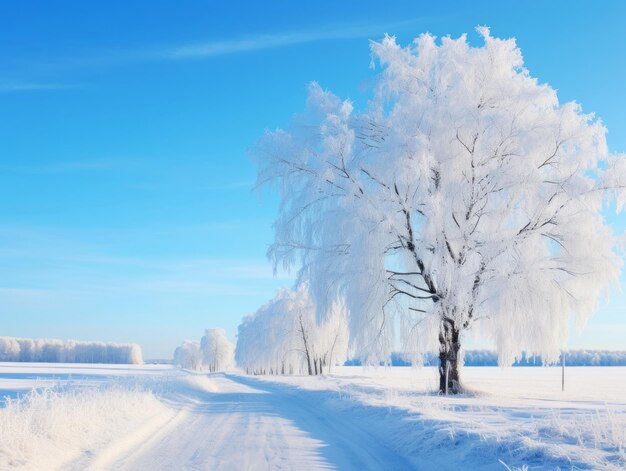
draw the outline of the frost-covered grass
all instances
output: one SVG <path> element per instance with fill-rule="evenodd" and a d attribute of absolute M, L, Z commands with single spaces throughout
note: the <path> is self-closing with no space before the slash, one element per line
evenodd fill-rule
<path fill-rule="evenodd" d="M 72 463 L 97 453 L 111 443 L 124 439 L 125 435 L 132 434 L 148 422 L 171 413 L 157 395 L 173 388 L 172 369 L 154 366 L 6 363 L 0 363 L 0 469 L 42 470 L 57 469 L 72 469 Z"/>
<path fill-rule="evenodd" d="M 81 470 L 86 468 L 105 469 L 116 456 L 140 445 L 167 423 L 190 401 L 201 402 L 206 395 L 216 390 L 213 380 L 205 375 L 175 369 L 168 365 L 107 365 L 24 363 L 0 363 L 0 469 L 41 470 Z"/>
<path fill-rule="evenodd" d="M 153 417 L 166 412 L 166 408 L 152 393 L 137 386 L 126 386 L 122 383 L 75 389 L 69 387 L 34 389 L 17 399 L 9 399 L 0 411 L 0 469 L 54 469 L 77 458 L 82 453 L 87 453 L 102 446 L 127 430 L 131 430 Z"/>

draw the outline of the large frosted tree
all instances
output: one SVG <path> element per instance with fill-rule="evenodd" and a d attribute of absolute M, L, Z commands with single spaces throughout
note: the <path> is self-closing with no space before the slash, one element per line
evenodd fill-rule
<path fill-rule="evenodd" d="M 603 123 L 574 102 L 560 103 L 554 89 L 530 76 L 514 40 L 493 38 L 487 28 L 478 28 L 484 44 L 472 48 L 464 35 L 457 39 L 423 34 L 407 47 L 400 47 L 392 36 L 371 44 L 373 60 L 383 66 L 367 109 L 357 113 L 353 105 L 312 83 L 305 112 L 295 118 L 290 129 L 267 132 L 252 151 L 259 164 L 258 185 L 275 184 L 282 193 L 274 243 L 269 252 L 275 263 L 299 268 L 299 277 L 308 280 L 321 316 L 329 303 L 343 297 L 349 311 L 351 336 L 362 355 L 376 362 L 390 352 L 393 330 L 400 330 L 405 350 L 418 356 L 426 351 L 439 350 L 441 391 L 460 391 L 459 354 L 464 335 L 471 329 L 494 341 L 502 364 L 508 364 L 524 350 L 555 360 L 567 339 L 568 325 L 573 318 L 580 327 L 596 310 L 599 297 L 618 281 L 622 263 L 616 237 L 602 214 L 609 208 L 621 212 L 626 202 L 626 158 L 608 153 Z"/>

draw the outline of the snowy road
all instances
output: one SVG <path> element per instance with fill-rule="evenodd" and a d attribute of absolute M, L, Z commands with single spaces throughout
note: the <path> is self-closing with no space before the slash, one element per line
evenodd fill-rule
<path fill-rule="evenodd" d="M 135 448 L 102 461 L 95 468 L 125 470 L 194 470 L 339 469 L 346 470 L 389 469 L 400 470 L 413 468 L 406 460 L 381 442 L 382 437 L 360 427 L 356 418 L 325 408 L 324 395 L 319 392 L 300 390 L 287 385 L 263 382 L 234 375 L 218 375 L 212 377 L 216 392 L 185 390 L 171 399 L 171 406 L 177 410 L 177 414 Z"/>
<path fill-rule="evenodd" d="M 329 376 L 281 376 L 251 377 L 238 374 L 192 373 L 165 365 L 0 364 L 0 389 L 14 398 L 0 403 L 0 470 L 31 471 L 137 470 L 268 469 L 416 469 L 502 471 L 504 463 L 512 469 L 591 469 L 617 471 L 626 469 L 626 367 L 571 367 L 566 374 L 566 391 L 561 390 L 561 368 L 464 368 L 469 394 L 449 398 L 432 394 L 439 376 L 435 368 L 362 369 L 357 367 L 339 367 Z"/>

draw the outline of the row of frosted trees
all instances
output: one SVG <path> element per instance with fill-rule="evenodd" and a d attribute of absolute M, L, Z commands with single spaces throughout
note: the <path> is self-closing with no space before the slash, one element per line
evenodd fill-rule
<path fill-rule="evenodd" d="M 51 339 L 39 339 L 4 337 L 0 337 L 0 361 L 39 362 L 68 363 L 103 363 L 126 364 L 139 364 L 143 363 L 140 345 L 128 343 L 114 343 Z"/>
<path fill-rule="evenodd" d="M 174 353 L 174 363 L 183 368 L 194 370 L 200 370 L 212 372 L 224 371 L 234 366 L 234 345 L 228 340 L 225 330 L 220 328 L 215 328 L 206 330 L 204 335 L 199 342 L 195 341 L 184 341 L 182 345 L 177 348 Z"/>
<path fill-rule="evenodd" d="M 307 284 L 303 284 L 297 290 L 281 289 L 271 301 L 244 319 L 239 327 L 236 354 L 236 364 L 250 374 L 302 374 L 315 375 L 330 371 L 332 366 L 343 363 L 346 359 L 348 343 L 345 309 L 339 304 L 333 304 L 328 314 L 323 320 L 319 320 L 316 314 L 316 308 L 310 296 Z"/>

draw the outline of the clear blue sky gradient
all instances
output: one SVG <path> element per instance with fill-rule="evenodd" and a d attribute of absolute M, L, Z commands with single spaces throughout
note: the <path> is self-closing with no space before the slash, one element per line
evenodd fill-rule
<path fill-rule="evenodd" d="M 264 253 L 272 239 L 271 225 L 277 209 L 276 195 L 267 194 L 260 199 L 252 190 L 256 171 L 246 152 L 264 130 L 286 125 L 292 114 L 303 108 L 306 84 L 313 80 L 364 107 L 372 82 L 368 40 L 394 33 L 403 45 L 422 32 L 456 36 L 466 31 L 477 45 L 476 25 L 490 25 L 495 36 L 516 37 L 531 73 L 558 89 L 562 101 L 575 99 L 602 118 L 609 130 L 609 143 L 613 151 L 626 151 L 626 34 L 626 2 L 499 2 L 370 2 L 142 2 L 26 1 L 0 3 L 0 300 L 0 335 L 134 341 L 143 345 L 145 357 L 170 357 L 174 347 L 185 338 L 199 338 L 205 327 L 224 326 L 233 340 L 240 320 L 270 298 L 277 287 L 291 284 L 288 274 L 274 278 Z M 626 349 L 626 296 L 615 292 L 583 333 L 572 337 L 571 347 Z M 625 218 L 608 215 L 618 233 L 626 230 Z"/>

